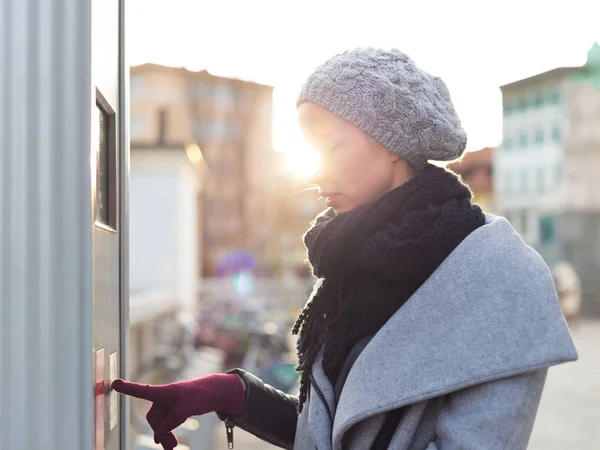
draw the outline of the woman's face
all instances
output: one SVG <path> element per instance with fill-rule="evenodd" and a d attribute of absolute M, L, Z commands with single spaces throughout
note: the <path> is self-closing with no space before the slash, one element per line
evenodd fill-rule
<path fill-rule="evenodd" d="M 306 139 L 317 151 L 320 157 L 320 169 L 305 182 L 318 186 L 320 195 L 326 198 L 327 205 L 333 208 L 336 213 L 343 213 L 376 200 L 405 182 L 410 177 L 410 165 L 373 140 L 354 125 L 342 119 L 319 105 L 309 102 L 301 104 L 298 110 L 300 127 Z"/>

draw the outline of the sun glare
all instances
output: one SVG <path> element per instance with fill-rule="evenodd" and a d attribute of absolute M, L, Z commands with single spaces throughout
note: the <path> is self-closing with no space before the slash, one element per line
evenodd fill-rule
<path fill-rule="evenodd" d="M 311 176 L 318 170 L 320 162 L 318 153 L 309 147 L 307 146 L 287 151 L 286 154 L 288 168 L 294 176 L 300 179 L 305 179 Z"/>

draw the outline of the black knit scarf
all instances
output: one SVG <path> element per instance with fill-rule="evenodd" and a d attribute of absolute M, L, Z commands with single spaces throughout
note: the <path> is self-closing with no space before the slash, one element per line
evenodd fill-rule
<path fill-rule="evenodd" d="M 319 351 L 323 345 L 323 368 L 330 381 L 335 384 L 347 354 L 361 338 L 375 334 L 426 280 L 463 239 L 485 222 L 484 214 L 478 206 L 471 204 L 471 192 L 454 174 L 436 166 L 429 165 L 404 184 L 371 203 L 338 215 L 330 209 L 318 216 L 304 238 L 314 275 L 323 279 L 320 287 L 300 315 L 293 329 L 293 334 L 301 334 L 298 343 L 299 370 L 301 374 L 299 412 L 307 399 L 310 369 Z"/>

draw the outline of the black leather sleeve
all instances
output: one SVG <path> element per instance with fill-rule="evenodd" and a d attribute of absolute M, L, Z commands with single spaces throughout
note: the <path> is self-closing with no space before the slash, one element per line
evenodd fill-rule
<path fill-rule="evenodd" d="M 227 372 L 239 375 L 246 385 L 246 397 L 243 411 L 235 415 L 231 415 L 217 412 L 218 417 L 222 420 L 227 420 L 233 424 L 267 442 L 285 449 L 293 449 L 298 416 L 297 414 L 298 398 L 284 393 L 266 384 L 259 378 L 241 369 L 234 369 Z"/>

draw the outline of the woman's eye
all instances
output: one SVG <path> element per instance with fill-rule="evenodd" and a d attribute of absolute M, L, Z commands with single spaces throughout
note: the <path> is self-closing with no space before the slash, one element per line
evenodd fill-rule
<path fill-rule="evenodd" d="M 317 147 L 316 146 L 317 152 L 321 158 L 326 159 L 328 159 L 332 157 L 337 151 L 340 147 L 340 144 L 330 145 L 323 144 Z"/>

